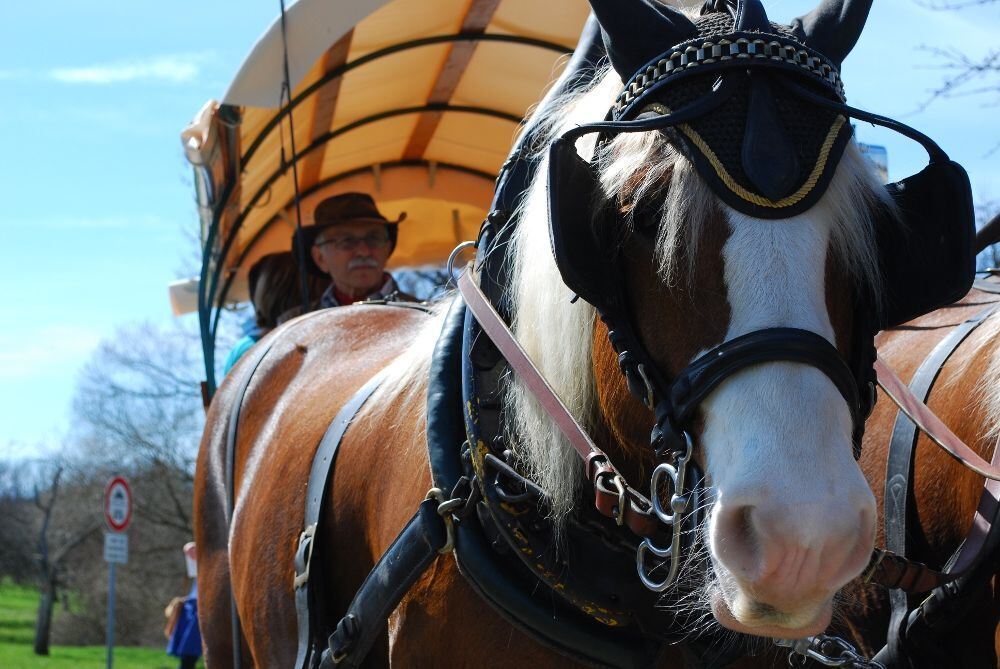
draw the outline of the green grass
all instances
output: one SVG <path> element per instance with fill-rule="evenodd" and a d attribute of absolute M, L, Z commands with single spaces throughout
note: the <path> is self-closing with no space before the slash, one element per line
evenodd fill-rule
<path fill-rule="evenodd" d="M 102 646 L 71 647 L 65 646 L 52 646 L 48 657 L 37 656 L 33 652 L 34 629 L 38 600 L 37 590 L 0 582 L 0 669 L 103 669 L 106 665 L 106 648 Z M 179 663 L 178 659 L 167 656 L 162 648 L 115 647 L 113 658 L 113 667 L 123 669 L 175 669 Z"/>

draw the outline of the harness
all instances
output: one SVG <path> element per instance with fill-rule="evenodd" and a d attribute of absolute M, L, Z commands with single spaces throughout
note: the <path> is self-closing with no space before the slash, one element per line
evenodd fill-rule
<path fill-rule="evenodd" d="M 889 667 L 922 667 L 941 666 L 949 660 L 942 656 L 940 643 L 944 635 L 966 619 L 970 592 L 986 583 L 995 573 L 998 565 L 997 547 L 1000 542 L 1000 482 L 986 479 L 970 534 L 947 562 L 943 573 L 936 576 L 938 581 L 930 594 L 916 607 L 911 608 L 905 589 L 890 590 L 891 613 L 887 645 L 873 658 Z M 918 435 L 917 425 L 900 410 L 895 421 L 888 454 L 884 499 L 885 547 L 900 556 L 905 556 L 907 547 L 906 536 L 909 527 L 907 510 L 912 498 L 915 449 Z M 957 326 L 935 347 L 918 368 L 910 384 L 911 391 L 922 401 L 926 401 L 939 374 L 950 357 L 970 334 L 1000 307 L 1000 302 L 994 302 Z M 978 280 L 975 288 L 988 292 L 999 292 L 998 285 Z M 996 449 L 991 465 L 1000 465 L 1000 449 Z"/>

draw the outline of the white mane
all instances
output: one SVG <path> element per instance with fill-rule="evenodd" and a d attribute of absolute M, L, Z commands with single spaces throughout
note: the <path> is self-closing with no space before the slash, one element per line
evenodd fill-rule
<path fill-rule="evenodd" d="M 595 310 L 581 300 L 571 304 L 573 294 L 562 282 L 552 256 L 548 234 L 546 195 L 547 162 L 542 160 L 533 183 L 520 208 L 512 244 L 512 308 L 515 335 L 565 404 L 585 428 L 594 426 L 596 397 L 591 355 Z M 702 224 L 720 207 L 732 221 L 733 212 L 719 202 L 684 157 L 677 153 L 659 132 L 618 135 L 598 156 L 600 178 L 606 200 L 628 188 L 632 199 L 658 195 L 665 198 L 656 251 L 659 274 L 668 286 L 690 274 L 677 264 L 680 249 L 688 249 L 687 258 L 694 258 Z M 830 223 L 833 251 L 861 286 L 871 289 L 879 285 L 868 208 L 883 191 L 856 145 L 851 142 L 821 203 Z M 561 518 L 571 509 L 584 473 L 576 454 L 532 396 L 516 379 L 512 380 L 507 397 L 514 448 L 530 476 L 549 493 L 554 517 Z M 544 121 L 549 140 L 577 124 L 601 119 L 622 86 L 616 73 L 609 68 L 595 77 L 596 85 L 570 94 L 553 106 Z M 578 149 L 585 158 L 593 158 L 594 134 L 578 141 Z M 638 184 L 635 173 L 640 166 L 647 170 Z"/>

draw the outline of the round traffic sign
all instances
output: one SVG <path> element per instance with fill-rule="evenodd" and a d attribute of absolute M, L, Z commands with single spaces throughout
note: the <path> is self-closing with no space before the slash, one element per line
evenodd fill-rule
<path fill-rule="evenodd" d="M 130 524 L 132 516 L 132 496 L 130 488 L 126 480 L 122 477 L 114 477 L 108 483 L 104 492 L 104 512 L 106 523 L 111 530 L 118 532 L 124 532 Z"/>

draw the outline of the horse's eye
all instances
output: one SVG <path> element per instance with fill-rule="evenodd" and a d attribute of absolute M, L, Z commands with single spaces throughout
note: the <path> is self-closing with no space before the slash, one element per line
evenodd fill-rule
<path fill-rule="evenodd" d="M 632 217 L 634 230 L 640 234 L 646 236 L 655 236 L 659 227 L 661 219 L 661 213 L 659 207 L 653 204 L 645 205 L 640 204 L 639 208 Z"/>

